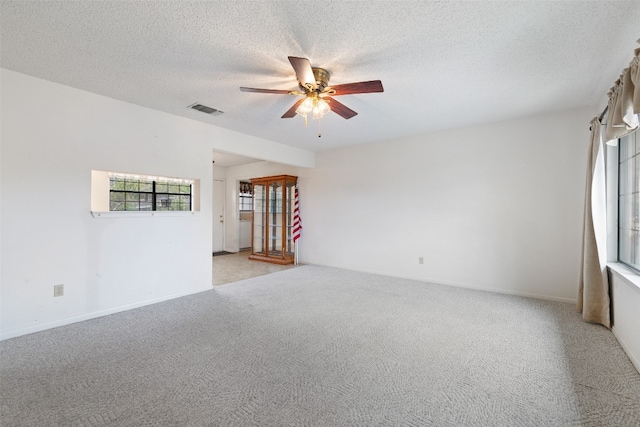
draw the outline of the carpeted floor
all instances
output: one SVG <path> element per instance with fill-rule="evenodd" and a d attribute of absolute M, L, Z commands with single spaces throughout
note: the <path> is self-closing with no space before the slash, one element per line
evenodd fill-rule
<path fill-rule="evenodd" d="M 144 426 L 289 426 L 621 426 L 640 426 L 640 377 L 609 330 L 582 322 L 572 305 L 542 301 L 315 266 L 301 267 L 221 286 L 199 294 L 1 342 L 0 389 L 2 426 Z"/>

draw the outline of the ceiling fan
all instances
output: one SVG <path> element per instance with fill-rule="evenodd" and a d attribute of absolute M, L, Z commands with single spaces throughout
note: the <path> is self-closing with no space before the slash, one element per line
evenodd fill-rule
<path fill-rule="evenodd" d="M 311 114 L 314 119 L 319 119 L 331 110 L 347 120 L 358 114 L 343 104 L 334 99 L 335 96 L 364 93 L 383 92 L 383 87 L 380 80 L 367 81 L 329 86 L 330 73 L 325 68 L 312 67 L 308 59 L 290 56 L 288 58 L 296 74 L 300 90 L 286 90 L 240 87 L 240 91 L 247 92 L 274 94 L 286 94 L 304 97 L 294 103 L 292 107 L 282 115 L 282 118 L 292 118 L 297 114 L 304 117 L 306 126 L 307 115 Z"/>

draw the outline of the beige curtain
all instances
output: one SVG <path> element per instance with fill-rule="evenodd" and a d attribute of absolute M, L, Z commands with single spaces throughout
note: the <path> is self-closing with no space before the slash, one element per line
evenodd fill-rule
<path fill-rule="evenodd" d="M 636 114 L 640 114 L 640 48 L 635 50 L 635 57 L 631 62 L 629 68 L 629 73 L 630 79 L 634 86 L 634 92 L 633 109 Z M 640 39 L 638 42 L 640 43 Z"/>
<path fill-rule="evenodd" d="M 625 68 L 620 76 L 608 93 L 609 99 L 608 105 L 607 124 L 604 136 L 606 144 L 617 145 L 617 139 L 635 131 L 639 126 L 638 114 L 640 114 L 640 47 L 634 51 L 635 55 L 628 68 Z"/>
<path fill-rule="evenodd" d="M 606 266 L 606 193 L 603 137 L 607 144 L 616 145 L 619 138 L 634 132 L 640 125 L 638 114 L 640 114 L 640 47 L 634 51 L 634 57 L 627 68 L 623 72 L 608 93 L 609 99 L 607 110 L 606 127 L 603 132 L 602 125 L 597 117 L 591 121 L 591 138 L 588 161 L 584 214 L 582 254 L 577 308 L 586 321 L 598 323 L 611 328 L 609 287 Z"/>
<path fill-rule="evenodd" d="M 582 253 L 578 300 L 578 311 L 582 313 L 584 320 L 590 322 L 599 323 L 610 328 L 610 308 L 609 287 L 606 268 L 606 202 L 605 169 L 603 143 L 601 131 L 601 124 L 596 116 L 591 123 L 591 141 L 588 160 L 587 180 L 585 194 L 584 221 Z"/>

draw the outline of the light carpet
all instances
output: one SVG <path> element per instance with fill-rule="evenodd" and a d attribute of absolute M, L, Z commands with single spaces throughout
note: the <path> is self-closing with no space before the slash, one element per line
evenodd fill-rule
<path fill-rule="evenodd" d="M 213 290 L 101 318 L 0 342 L 1 426 L 144 426 L 640 426 L 640 377 L 610 331 L 600 326 L 582 322 L 573 305 L 530 299 L 317 266 L 301 267 L 217 287 Z"/>

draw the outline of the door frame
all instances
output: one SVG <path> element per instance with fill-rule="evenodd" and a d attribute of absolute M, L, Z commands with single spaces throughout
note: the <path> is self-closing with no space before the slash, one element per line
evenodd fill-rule
<path fill-rule="evenodd" d="M 216 181 L 221 182 L 221 194 L 220 194 L 222 217 L 221 245 L 221 251 L 225 251 L 226 219 L 225 192 L 226 184 L 225 179 L 221 178 L 212 178 L 212 218 L 211 216 L 212 223 L 212 252 L 215 252 L 214 247 L 215 240 L 213 230 L 214 232 L 214 225 L 216 221 L 219 221 L 219 218 L 215 218 L 216 213 L 215 206 L 216 194 L 215 196 L 216 188 Z"/>

